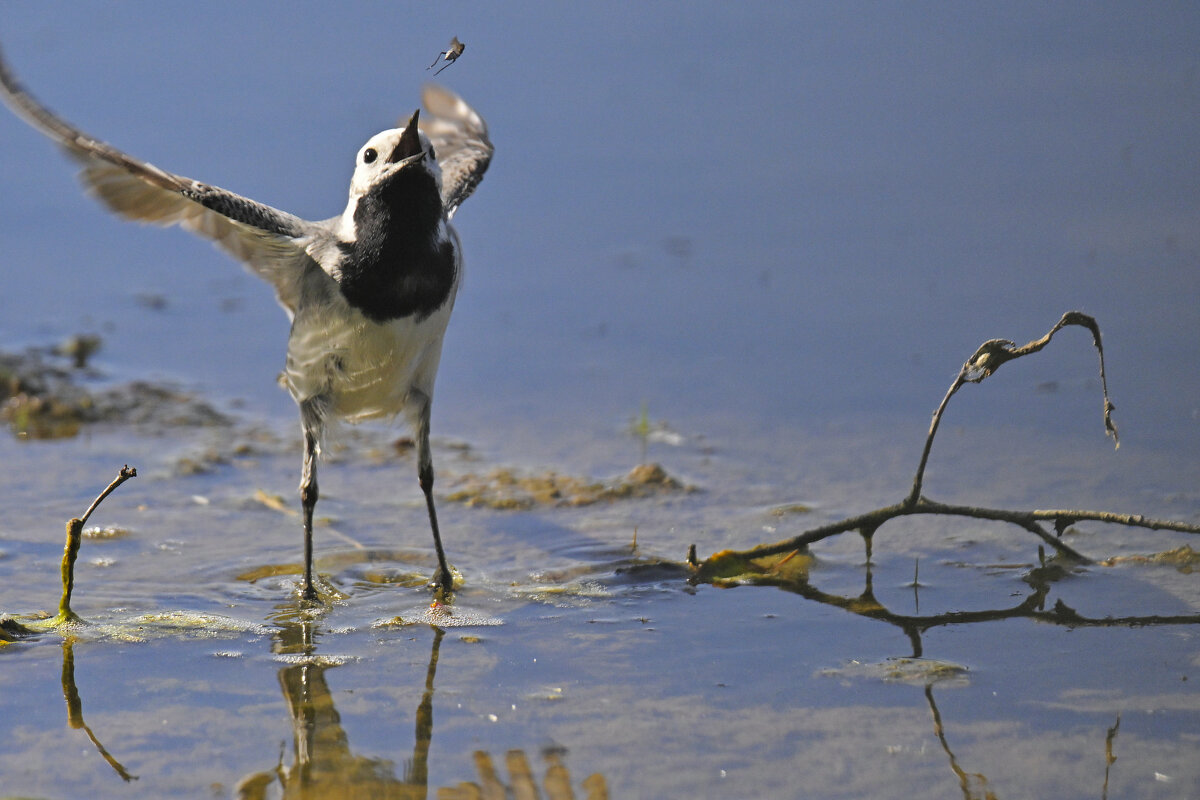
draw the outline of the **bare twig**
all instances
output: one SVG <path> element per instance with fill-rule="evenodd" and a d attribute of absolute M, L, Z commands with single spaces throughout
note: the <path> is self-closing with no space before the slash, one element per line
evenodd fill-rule
<path fill-rule="evenodd" d="M 1042 337 L 1019 347 L 1009 340 L 995 339 L 984 342 L 973 355 L 963 365 L 958 375 L 934 413 L 910 494 L 906 500 L 907 504 L 915 504 L 920 496 L 925 470 L 935 436 L 943 414 L 952 396 L 966 383 L 979 383 L 996 372 L 1004 363 L 1042 350 L 1059 330 L 1070 325 L 1078 325 L 1086 328 L 1092 333 L 1093 343 L 1097 351 L 1104 404 L 1104 419 L 1106 434 L 1112 436 L 1115 444 L 1119 448 L 1118 432 L 1110 414 L 1116 409 L 1108 397 L 1103 348 L 1099 328 L 1094 318 L 1077 311 L 1066 312 L 1052 329 Z"/>
<path fill-rule="evenodd" d="M 70 607 L 70 600 L 74 584 L 73 570 L 81 542 L 83 527 L 87 520 L 105 498 L 124 482 L 137 475 L 136 469 L 125 465 L 114 480 L 97 496 L 81 518 L 73 518 L 66 523 L 66 542 L 61 566 L 62 590 L 58 614 L 53 621 L 55 625 L 80 620 Z"/>
<path fill-rule="evenodd" d="M 942 504 L 923 497 L 914 504 L 903 502 L 812 529 L 788 540 L 766 545 L 760 545 L 736 554 L 747 559 L 760 558 L 782 554 L 840 534 L 855 531 L 865 536 L 873 536 L 874 532 L 885 523 L 898 517 L 921 514 L 956 516 L 1005 522 L 1017 525 L 1031 532 L 1062 555 L 1082 563 L 1089 563 L 1090 560 L 1044 529 L 1038 522 L 1057 519 L 1056 514 L 1069 515 L 1071 519 L 1092 519 L 1155 529 L 1168 529 L 1191 533 L 1200 533 L 1200 526 L 1150 519 L 1138 516 L 1109 514 L 1105 512 L 1073 511 L 1059 512 L 1035 511 L 1018 511 L 972 506 Z M 689 565 L 694 563 L 690 555 Z"/>

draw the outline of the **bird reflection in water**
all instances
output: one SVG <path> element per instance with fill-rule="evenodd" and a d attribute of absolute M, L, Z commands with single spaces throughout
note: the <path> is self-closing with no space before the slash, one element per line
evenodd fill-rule
<path fill-rule="evenodd" d="M 457 786 L 439 789 L 436 800 L 505 800 L 509 798 L 537 798 L 542 796 L 525 753 L 520 750 L 509 750 L 505 759 L 510 781 L 508 785 L 503 783 L 489 754 L 483 751 L 475 751 L 474 757 L 479 783 L 461 783 Z M 562 761 L 563 749 L 548 749 L 542 753 L 548 765 L 544 781 L 544 796 L 549 800 L 574 800 L 569 771 Z M 607 782 L 599 773 L 588 776 L 583 782 L 584 800 L 608 800 Z"/>
<path fill-rule="evenodd" d="M 377 798 L 384 800 L 428 797 L 428 758 L 432 739 L 434 682 L 444 630 L 435 626 L 423 694 L 415 714 L 415 734 L 411 758 L 406 760 L 402 776 L 396 776 L 393 760 L 360 756 L 353 753 L 325 676 L 327 671 L 339 665 L 336 660 L 321 658 L 315 645 L 319 634 L 316 622 L 306 617 L 281 619 L 274 647 L 276 653 L 293 659 L 279 671 L 279 680 L 293 724 L 292 765 L 284 767 L 282 751 L 279 763 L 272 769 L 250 775 L 238 783 L 235 796 L 241 800 L 261 800 L 281 790 L 283 798 Z M 486 753 L 475 753 L 475 761 L 482 783 L 441 789 L 437 794 L 438 799 L 460 800 L 508 796 Z M 545 754 L 549 765 L 545 780 L 545 796 L 550 800 L 573 798 L 569 774 L 561 759 L 561 751 L 550 751 Z M 512 789 L 519 796 L 538 796 L 529 763 L 521 751 L 511 751 L 506 758 Z M 582 783 L 588 800 L 607 800 L 607 789 L 602 775 L 592 775 Z M 534 794 L 522 793 L 526 787 L 534 787 Z"/>
<path fill-rule="evenodd" d="M 293 723 L 292 766 L 284 767 L 282 751 L 279 764 L 275 768 L 246 777 L 237 786 L 236 797 L 242 800 L 266 798 L 274 783 L 278 783 L 285 798 L 423 798 L 427 796 L 428 756 L 433 730 L 432 702 L 439 651 L 444 631 L 435 627 L 424 691 L 415 716 L 415 739 L 411 758 L 407 760 L 402 777 L 395 775 L 395 763 L 389 759 L 359 756 L 352 751 L 347 734 L 341 723 L 325 674 L 339 664 L 336 660 L 324 659 L 316 653 L 316 640 L 319 634 L 315 621 L 305 618 L 292 618 L 281 621 L 274 648 L 279 655 L 296 658 L 279 671 L 279 681 Z"/>

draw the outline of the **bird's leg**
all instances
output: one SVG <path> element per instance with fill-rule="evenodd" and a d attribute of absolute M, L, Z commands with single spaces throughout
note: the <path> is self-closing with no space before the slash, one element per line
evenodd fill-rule
<path fill-rule="evenodd" d="M 433 495 L 434 475 L 429 439 L 430 415 L 431 403 L 429 397 L 422 397 L 416 420 L 418 471 L 419 483 L 425 496 L 431 528 L 438 560 L 438 567 L 430 584 L 439 589 L 442 594 L 449 594 L 452 589 L 452 576 L 447 563 L 441 540 Z"/>
<path fill-rule="evenodd" d="M 426 499 L 430 522 L 439 564 L 431 582 L 444 593 L 449 593 L 452 589 L 452 577 L 447 564 L 440 536 L 432 490 L 435 479 L 431 463 L 419 468 L 419 480 Z"/>
<path fill-rule="evenodd" d="M 304 430 L 304 456 L 300 491 L 303 513 L 304 535 L 304 585 L 301 598 L 307 602 L 316 602 L 320 599 L 313 582 L 313 557 L 312 524 L 313 514 L 319 495 L 317 476 L 317 461 L 320 450 L 321 421 L 319 413 L 310 400 L 301 404 L 302 425 Z"/>
<path fill-rule="evenodd" d="M 447 51 L 440 51 L 437 57 L 434 61 L 426 70 L 430 69 L 436 64 L 439 59 L 440 61 L 442 57 L 447 55 Z"/>

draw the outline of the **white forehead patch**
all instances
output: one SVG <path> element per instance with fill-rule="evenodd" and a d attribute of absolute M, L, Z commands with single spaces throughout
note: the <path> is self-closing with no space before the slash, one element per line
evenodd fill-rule
<path fill-rule="evenodd" d="M 358 151 L 355 169 L 350 188 L 351 196 L 362 196 L 378 179 L 395 169 L 395 165 L 387 160 L 398 144 L 404 132 L 403 127 L 383 131 L 372 136 Z M 440 181 L 440 170 L 435 159 L 430 157 L 431 145 L 427 136 L 423 132 L 417 131 L 421 147 L 426 152 L 425 167 Z"/>

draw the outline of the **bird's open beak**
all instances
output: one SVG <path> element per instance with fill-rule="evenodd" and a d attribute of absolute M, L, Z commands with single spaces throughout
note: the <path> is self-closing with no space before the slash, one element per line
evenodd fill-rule
<path fill-rule="evenodd" d="M 419 108 L 413 114 L 406 125 L 399 141 L 388 159 L 388 163 L 396 163 L 410 159 L 423 153 L 418 133 L 418 126 Z"/>

